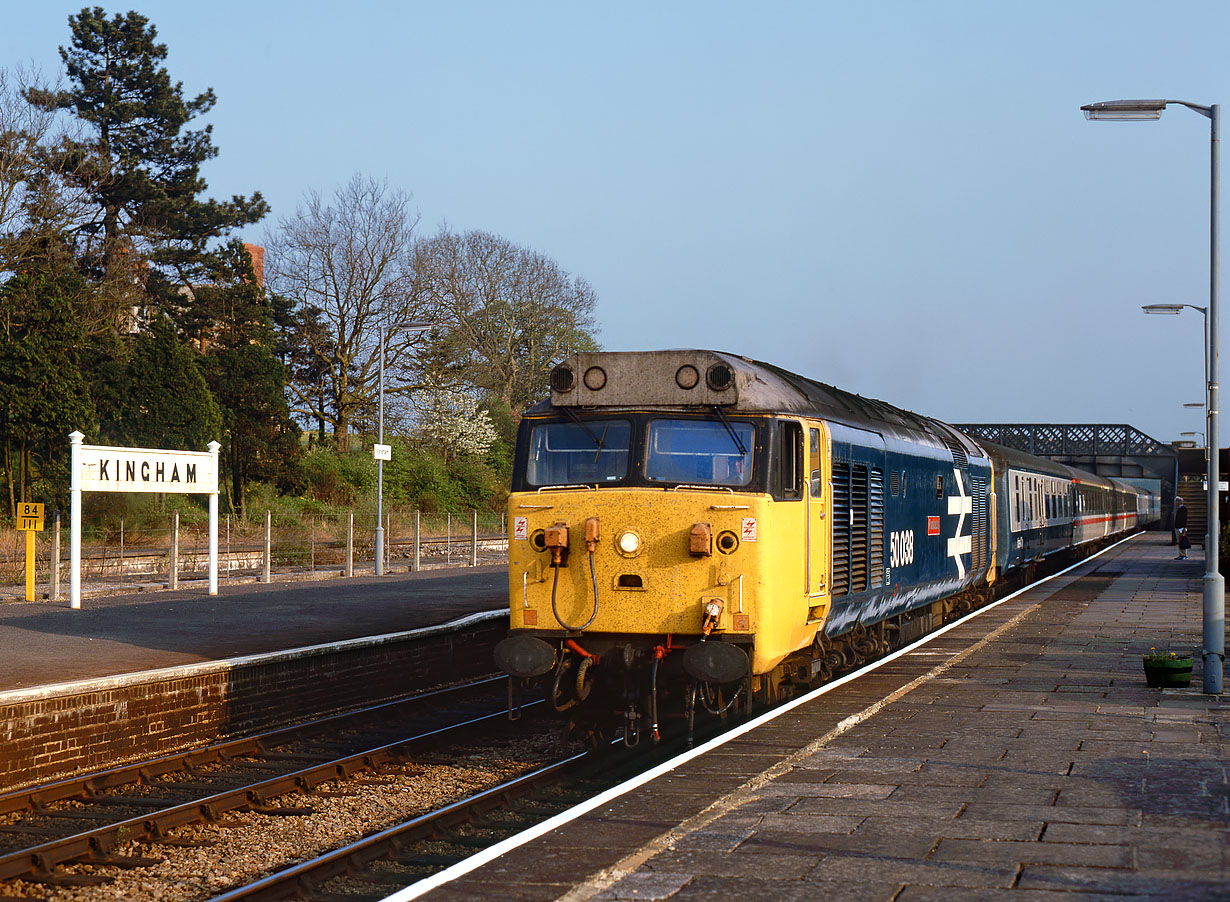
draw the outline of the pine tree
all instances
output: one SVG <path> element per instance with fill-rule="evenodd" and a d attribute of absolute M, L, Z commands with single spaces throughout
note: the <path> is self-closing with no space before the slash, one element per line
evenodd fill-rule
<path fill-rule="evenodd" d="M 194 118 L 208 112 L 216 102 L 212 88 L 186 101 L 181 83 L 173 83 L 164 65 L 167 46 L 156 41 L 157 29 L 136 11 L 108 18 L 102 7 L 86 8 L 68 19 L 73 38 L 68 48 L 60 47 L 71 89 L 63 91 L 30 90 L 27 99 L 40 107 L 71 111 L 92 133 L 91 139 L 68 142 L 64 152 L 74 163 L 64 168 L 89 181 L 96 210 L 88 229 L 101 238 L 101 266 L 118 304 L 131 303 L 142 275 L 139 260 L 147 252 L 155 263 L 170 265 L 175 275 L 164 279 L 154 272 L 155 289 L 167 300 L 173 300 L 186 272 L 208 261 L 207 242 L 236 227 L 258 221 L 268 210 L 259 193 L 222 202 L 197 198 L 207 187 L 199 172 L 202 163 L 217 155 L 209 126 L 199 130 L 185 129 Z"/>

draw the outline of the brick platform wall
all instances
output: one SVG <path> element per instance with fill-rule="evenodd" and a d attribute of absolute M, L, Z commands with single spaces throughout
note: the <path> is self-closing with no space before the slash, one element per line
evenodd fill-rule
<path fill-rule="evenodd" d="M 162 753 L 168 753 L 381 702 L 445 682 L 492 672 L 492 648 L 508 632 L 507 614 L 474 616 L 442 627 L 271 654 L 184 666 L 117 677 L 0 694 L 0 792 L 101 769 Z"/>

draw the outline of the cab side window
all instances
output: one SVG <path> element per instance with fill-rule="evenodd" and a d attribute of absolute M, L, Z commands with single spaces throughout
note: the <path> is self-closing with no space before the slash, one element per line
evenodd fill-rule
<path fill-rule="evenodd" d="M 803 496 L 804 457 L 803 452 L 803 430 L 801 424 L 782 420 L 779 424 L 776 464 L 775 494 L 782 500 L 800 500 Z"/>

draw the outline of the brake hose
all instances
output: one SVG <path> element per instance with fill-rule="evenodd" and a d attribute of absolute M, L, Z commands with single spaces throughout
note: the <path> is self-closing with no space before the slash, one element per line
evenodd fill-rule
<path fill-rule="evenodd" d="M 578 632 L 582 631 L 593 623 L 598 612 L 598 596 L 594 558 L 594 554 L 591 550 L 588 555 L 591 574 L 594 600 L 592 612 L 588 620 L 580 626 L 574 626 L 565 622 L 558 611 L 557 602 L 557 592 L 560 566 L 554 566 L 555 573 L 552 586 L 551 601 L 553 613 L 558 623 L 570 632 Z"/>

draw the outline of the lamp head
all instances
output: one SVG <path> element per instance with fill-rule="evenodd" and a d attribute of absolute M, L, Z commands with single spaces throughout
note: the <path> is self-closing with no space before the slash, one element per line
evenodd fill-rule
<path fill-rule="evenodd" d="M 1080 108 L 1087 118 L 1091 120 L 1158 120 L 1169 101 L 1163 100 L 1118 100 L 1084 105 Z"/>
<path fill-rule="evenodd" d="M 1147 314 L 1156 314 L 1177 315 L 1181 313 L 1184 305 L 1178 304 L 1151 304 L 1149 305 L 1143 305 L 1141 309 Z"/>

